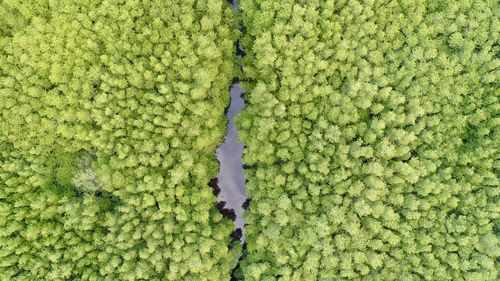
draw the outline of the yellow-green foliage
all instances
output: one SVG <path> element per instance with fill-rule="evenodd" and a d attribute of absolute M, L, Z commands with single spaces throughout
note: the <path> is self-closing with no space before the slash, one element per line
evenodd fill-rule
<path fill-rule="evenodd" d="M 225 129 L 224 109 L 229 101 L 228 87 L 235 72 L 233 48 L 237 35 L 231 9 L 225 0 L 144 0 L 76 1 L 66 0 L 44 1 L 22 1 L 0 0 L 0 280 L 227 280 L 239 253 L 238 247 L 229 247 L 232 222 L 223 218 L 214 207 L 215 198 L 206 183 L 218 172 L 213 150 L 221 142 Z"/>
<path fill-rule="evenodd" d="M 248 194 L 252 199 L 246 219 L 249 224 L 246 231 L 247 255 L 242 265 L 245 280 L 468 280 L 498 280 L 500 193 L 498 177 L 499 118 L 499 2 L 494 0 L 435 1 L 431 0 L 241 0 L 245 29 L 244 79 L 248 105 L 238 120 L 241 138 L 247 144 L 243 161 L 247 164 Z"/>

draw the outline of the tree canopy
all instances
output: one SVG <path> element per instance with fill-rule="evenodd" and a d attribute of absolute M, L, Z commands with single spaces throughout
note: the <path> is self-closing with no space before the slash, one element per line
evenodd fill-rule
<path fill-rule="evenodd" d="M 228 280 L 239 254 L 238 242 L 230 246 L 233 224 L 215 209 L 215 197 L 207 183 L 218 173 L 214 152 L 225 131 L 224 108 L 228 106 L 230 82 L 235 74 L 234 43 L 238 35 L 232 10 L 226 1 L 156 1 L 0 1 L 0 154 L 0 280 Z"/>
<path fill-rule="evenodd" d="M 252 200 L 245 217 L 248 223 L 245 237 L 248 247 L 241 268 L 245 280 L 497 280 L 500 249 L 498 233 L 499 217 L 498 147 L 500 143 L 498 122 L 499 52 L 499 1 L 431 1 L 351 0 L 303 1 L 241 0 L 245 30 L 242 43 L 247 54 L 243 61 L 243 81 L 248 105 L 238 120 L 241 138 L 247 145 L 244 154 L 248 192 Z"/>

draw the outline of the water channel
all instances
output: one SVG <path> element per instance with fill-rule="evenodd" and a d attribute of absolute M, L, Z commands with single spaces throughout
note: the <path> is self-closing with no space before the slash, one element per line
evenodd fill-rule
<path fill-rule="evenodd" d="M 219 191 L 217 195 L 218 199 L 218 205 L 221 210 L 222 206 L 234 219 L 236 229 L 241 229 L 242 233 L 241 241 L 243 241 L 244 230 L 245 222 L 242 216 L 244 211 L 243 205 L 247 199 L 245 192 L 246 181 L 243 172 L 242 156 L 244 143 L 238 141 L 238 131 L 235 126 L 235 117 L 243 110 L 244 106 L 243 91 L 236 79 L 230 90 L 231 102 L 226 114 L 228 119 L 227 130 L 223 143 L 216 149 L 216 156 L 219 162 L 218 186 Z M 234 0 L 231 3 L 236 13 L 239 9 L 238 1 Z M 243 52 L 238 42 L 237 47 L 237 55 L 241 58 Z"/>

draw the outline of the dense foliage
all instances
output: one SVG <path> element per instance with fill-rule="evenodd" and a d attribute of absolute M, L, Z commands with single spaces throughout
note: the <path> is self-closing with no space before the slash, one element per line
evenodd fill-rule
<path fill-rule="evenodd" d="M 243 45 L 248 53 L 244 60 L 244 78 L 248 105 L 238 120 L 242 140 L 247 144 L 243 160 L 247 166 L 248 194 L 252 199 L 246 218 L 248 251 L 241 269 L 246 280 L 498 280 L 500 248 L 499 242 L 500 220 L 498 168 L 499 126 L 499 2 L 494 0 L 435 1 L 431 0 L 241 0 L 245 30 Z"/>
<path fill-rule="evenodd" d="M 224 109 L 229 101 L 228 89 L 235 70 L 233 45 L 238 35 L 230 7 L 226 0 L 110 0 L 74 1 L 0 0 L 0 280 L 228 280 L 239 254 L 239 245 L 231 245 L 230 234 L 234 226 L 214 208 L 215 198 L 207 182 L 218 173 L 214 151 L 225 131 Z"/>

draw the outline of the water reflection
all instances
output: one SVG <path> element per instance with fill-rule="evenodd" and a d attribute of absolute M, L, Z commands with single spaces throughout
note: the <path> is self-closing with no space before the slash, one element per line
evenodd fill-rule
<path fill-rule="evenodd" d="M 242 206 L 247 198 L 245 192 L 245 178 L 243 174 L 242 155 L 244 143 L 238 141 L 238 132 L 235 126 L 235 116 L 244 108 L 244 101 L 242 97 L 243 91 L 238 83 L 234 83 L 230 92 L 231 98 L 231 102 L 227 112 L 228 122 L 227 132 L 223 143 L 217 148 L 216 155 L 220 164 L 218 178 L 218 186 L 220 189 L 218 196 L 218 201 L 222 201 L 226 202 L 224 208 L 229 209 L 233 209 L 236 216 L 235 221 L 236 228 L 241 228 L 244 232 L 243 228 L 245 223 L 242 216 L 244 211 Z"/>
<path fill-rule="evenodd" d="M 239 11 L 240 7 L 238 1 L 236 0 L 228 0 L 232 6 L 233 8 L 234 9 L 232 10 Z"/>

